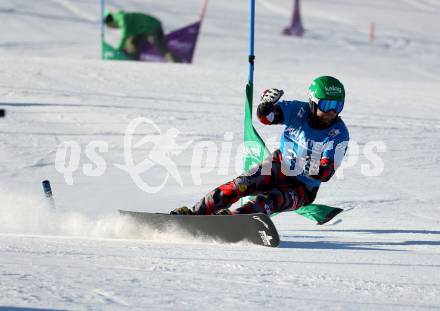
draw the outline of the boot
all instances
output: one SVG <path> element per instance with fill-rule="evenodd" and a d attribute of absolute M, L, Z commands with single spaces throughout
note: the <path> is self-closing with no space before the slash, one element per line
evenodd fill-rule
<path fill-rule="evenodd" d="M 182 206 L 182 207 L 174 209 L 174 210 L 170 212 L 170 214 L 175 215 L 194 215 L 194 212 L 186 206 Z"/>

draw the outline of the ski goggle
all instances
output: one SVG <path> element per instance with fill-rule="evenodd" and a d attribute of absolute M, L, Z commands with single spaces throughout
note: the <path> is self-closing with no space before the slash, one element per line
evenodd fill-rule
<path fill-rule="evenodd" d="M 330 100 L 323 99 L 319 99 L 317 102 L 317 105 L 320 110 L 324 112 L 328 112 L 332 110 L 333 110 L 337 113 L 340 113 L 343 109 L 344 105 L 344 101 Z"/>

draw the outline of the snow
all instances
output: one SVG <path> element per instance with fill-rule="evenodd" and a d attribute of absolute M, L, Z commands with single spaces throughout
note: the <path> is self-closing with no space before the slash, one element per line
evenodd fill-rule
<path fill-rule="evenodd" d="M 405 0 L 356 2 L 315 0 L 301 2 L 306 34 L 302 39 L 279 36 L 288 22 L 292 1 L 257 1 L 255 100 L 265 87 L 284 88 L 286 99 L 306 99 L 308 83 L 318 75 L 330 74 L 342 79 L 348 94 L 343 116 L 353 140 L 346 162 L 347 167 L 320 189 L 316 202 L 348 209 L 329 225 L 318 226 L 292 212 L 273 217 L 282 239 L 279 249 L 184 238 L 178 231 L 162 236 L 117 216 L 117 208 L 164 213 L 178 206 L 191 205 L 212 188 L 238 175 L 240 165 L 244 96 L 247 77 L 248 2 L 211 0 L 196 50 L 194 65 L 100 61 L 98 0 L 4 0 L 0 3 L 1 31 L 0 108 L 6 109 L 6 116 L 0 122 L 0 306 L 15 308 L 181 310 L 250 309 L 301 310 L 413 310 L 438 309 L 440 304 L 440 202 L 439 184 L 440 92 L 440 38 L 438 17 L 440 4 L 433 0 Z M 124 164 L 124 135 L 131 120 L 141 117 L 154 121 L 157 128 L 145 123 L 133 135 L 134 145 L 146 135 L 154 136 L 176 127 L 178 131 L 177 145 L 191 144 L 173 157 L 183 182 L 183 187 L 170 175 L 161 192 L 145 193 L 115 164 Z M 143 10 L 161 18 L 168 32 L 196 20 L 203 1 L 132 1 L 108 1 L 111 9 Z M 70 186 L 56 168 L 65 164 L 56 156 L 60 146 L 68 141 L 78 143 L 81 157 Z M 102 141 L 109 151 L 99 152 L 107 166 L 99 172 L 86 153 L 87 145 Z M 149 185 L 159 185 L 167 175 L 165 169 L 155 166 L 142 175 Z M 207 159 L 210 165 L 201 170 L 191 165 L 203 146 L 216 149 Z M 41 180 L 51 180 L 57 211 L 51 210 L 42 193 Z M 282 127 L 268 127 L 255 123 L 256 128 L 267 141 L 277 141 Z M 133 150 L 136 163 L 146 159 L 153 146 L 148 143 Z M 376 41 L 370 45 L 367 32 L 372 21 L 376 27 Z M 380 168 L 382 162 L 384 171 L 375 176 L 366 176 L 369 169 Z M 372 162 L 371 153 L 382 160 Z M 87 176 L 92 170 L 100 176 Z"/>

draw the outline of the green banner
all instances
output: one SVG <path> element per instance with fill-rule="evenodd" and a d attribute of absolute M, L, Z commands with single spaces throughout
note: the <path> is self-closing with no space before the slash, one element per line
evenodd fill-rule
<path fill-rule="evenodd" d="M 245 109 L 244 132 L 244 154 L 245 152 L 244 161 L 244 171 L 248 171 L 254 166 L 261 163 L 266 157 L 270 155 L 269 149 L 268 151 L 263 140 L 257 132 L 254 127 L 252 122 L 253 90 L 253 84 L 248 83 L 246 87 L 246 102 Z"/>
<path fill-rule="evenodd" d="M 131 60 L 131 58 L 126 54 L 124 52 L 114 48 L 109 44 L 104 41 L 102 41 L 102 58 L 106 60 Z"/>
<path fill-rule="evenodd" d="M 320 204 L 309 204 L 311 205 L 304 206 L 294 212 L 313 221 L 316 221 L 319 225 L 323 224 L 327 222 L 333 218 L 338 214 L 344 210 L 342 209 Z M 272 217 L 280 213 L 274 213 L 270 216 Z"/>

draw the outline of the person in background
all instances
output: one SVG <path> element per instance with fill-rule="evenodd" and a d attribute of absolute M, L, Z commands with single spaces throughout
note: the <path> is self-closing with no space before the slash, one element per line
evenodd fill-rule
<path fill-rule="evenodd" d="M 159 50 L 167 61 L 174 62 L 178 62 L 178 59 L 168 50 L 161 22 L 156 17 L 141 13 L 119 11 L 115 13 L 107 12 L 104 18 L 104 22 L 107 27 L 122 30 L 122 36 L 118 45 L 118 49 L 123 51 L 135 60 L 139 60 L 142 48 L 147 43 L 153 46 Z"/>

